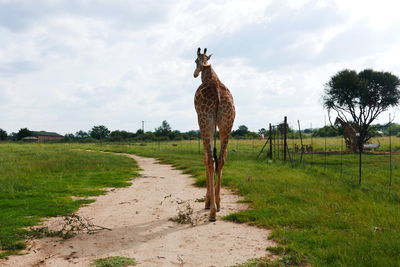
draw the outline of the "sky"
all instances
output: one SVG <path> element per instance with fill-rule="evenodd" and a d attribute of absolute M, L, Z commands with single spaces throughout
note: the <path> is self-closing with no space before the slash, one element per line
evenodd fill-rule
<path fill-rule="evenodd" d="M 244 124 L 254 131 L 282 121 L 285 115 L 293 128 L 299 119 L 303 128 L 323 126 L 326 114 L 321 103 L 324 85 L 334 74 L 343 69 L 389 71 L 400 77 L 400 1 L 340 0 L 335 1 L 293 0 L 257 1 L 228 0 L 205 1 L 201 0 L 157 1 L 116 0 L 112 1 L 60 0 L 0 0 L 0 127 L 10 133 L 25 127 L 31 130 L 55 131 L 61 134 L 90 130 L 94 125 L 104 125 L 111 130 L 137 131 L 145 121 L 145 130 L 154 130 L 166 119 L 173 129 L 184 131 L 198 128 L 193 98 L 202 79 L 193 77 L 197 47 L 206 48 L 213 54 L 210 62 L 220 79 L 232 91 L 237 112 L 234 128 Z M 378 119 L 383 122 L 387 120 L 388 112 Z M 398 113 L 398 107 L 389 111 L 393 114 Z"/>

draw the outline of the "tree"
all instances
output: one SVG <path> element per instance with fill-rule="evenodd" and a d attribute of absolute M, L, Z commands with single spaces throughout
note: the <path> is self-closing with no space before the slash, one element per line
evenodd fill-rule
<path fill-rule="evenodd" d="M 76 131 L 75 136 L 76 138 L 81 139 L 88 138 L 89 136 L 90 135 L 86 132 L 81 130 L 77 132 Z"/>
<path fill-rule="evenodd" d="M 323 96 L 324 106 L 328 111 L 329 119 L 332 111 L 335 115 L 347 123 L 353 126 L 359 135 L 358 140 L 358 148 L 362 151 L 364 143 L 372 137 L 369 133 L 370 125 L 382 112 L 386 111 L 389 107 L 398 105 L 400 98 L 400 90 L 399 92 L 400 81 L 398 77 L 388 72 L 380 72 L 370 69 L 366 69 L 358 73 L 352 70 L 344 70 L 340 71 L 331 77 L 330 81 L 325 84 L 325 92 Z"/>
<path fill-rule="evenodd" d="M 64 135 L 63 141 L 68 142 L 73 141 L 75 139 L 75 135 L 71 133 L 68 133 Z"/>
<path fill-rule="evenodd" d="M 26 128 L 21 128 L 17 134 L 17 140 L 21 140 L 25 137 L 31 136 L 32 134 L 32 132 Z"/>
<path fill-rule="evenodd" d="M 248 133 L 249 133 L 248 127 L 244 125 L 240 125 L 237 130 L 232 131 L 232 136 L 235 137 L 243 137 Z"/>
<path fill-rule="evenodd" d="M 13 132 L 8 136 L 9 141 L 10 140 L 13 141 L 17 141 L 18 140 L 17 133 Z"/>
<path fill-rule="evenodd" d="M 258 134 L 261 134 L 259 135 L 264 134 L 262 135 L 266 136 L 268 135 L 268 131 L 264 128 L 262 128 L 258 130 Z"/>
<path fill-rule="evenodd" d="M 149 131 L 145 133 L 136 137 L 138 140 L 145 141 L 153 141 L 157 139 L 153 132 Z"/>
<path fill-rule="evenodd" d="M 200 138 L 200 131 L 198 130 L 191 130 L 183 134 L 184 138 L 186 139 L 193 140 L 191 139 L 196 139 Z"/>
<path fill-rule="evenodd" d="M 339 134 L 337 130 L 330 126 L 325 126 L 321 128 L 320 128 L 314 132 L 313 136 L 320 137 L 329 137 L 338 136 Z"/>
<path fill-rule="evenodd" d="M 89 133 L 92 138 L 102 140 L 106 138 L 107 138 L 110 133 L 109 129 L 103 125 L 98 125 L 100 126 L 94 126 L 90 132 Z"/>
<path fill-rule="evenodd" d="M 173 130 L 169 135 L 170 140 L 183 140 L 183 138 L 182 133 L 178 130 Z"/>
<path fill-rule="evenodd" d="M 137 135 L 136 134 L 123 130 L 115 130 L 110 133 L 109 138 L 112 141 L 121 141 L 126 140 L 132 138 L 133 138 Z"/>
<path fill-rule="evenodd" d="M 0 140 L 6 140 L 7 138 L 7 132 L 4 130 L 0 128 Z"/>
<path fill-rule="evenodd" d="M 390 128 L 390 134 L 393 136 L 397 136 L 400 132 L 400 125 L 395 123 L 394 122 L 391 126 L 390 124 L 390 127 L 388 127 L 388 133 L 389 135 L 389 130 Z"/>
<path fill-rule="evenodd" d="M 161 126 L 155 129 L 155 135 L 158 136 L 169 136 L 169 135 L 171 132 L 171 127 L 167 121 L 165 120 L 163 121 Z"/>

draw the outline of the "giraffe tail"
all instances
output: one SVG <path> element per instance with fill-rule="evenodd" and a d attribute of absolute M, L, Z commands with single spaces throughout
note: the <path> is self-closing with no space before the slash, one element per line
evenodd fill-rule
<path fill-rule="evenodd" d="M 218 163 L 217 149 L 216 146 L 214 146 L 213 151 L 214 164 L 216 165 L 214 165 L 215 173 L 217 171 Z"/>

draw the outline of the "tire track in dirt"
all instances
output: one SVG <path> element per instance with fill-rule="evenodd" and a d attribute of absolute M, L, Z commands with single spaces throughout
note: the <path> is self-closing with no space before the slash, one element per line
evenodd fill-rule
<path fill-rule="evenodd" d="M 19 256 L 12 256 L 7 260 L 0 260 L 0 266 L 14 267 L 21 266 L 88 266 L 92 260 L 110 256 L 123 256 L 135 258 L 138 262 L 138 266 L 208 266 L 227 266 L 243 262 L 250 258 L 254 258 L 266 256 L 266 247 L 275 245 L 272 241 L 268 240 L 269 230 L 223 221 L 219 218 L 217 222 L 208 222 L 208 211 L 204 210 L 204 203 L 194 201 L 204 197 L 205 189 L 192 186 L 194 179 L 178 170 L 174 170 L 171 166 L 157 163 L 155 159 L 140 157 L 128 154 L 122 154 L 137 161 L 141 171 L 142 176 L 134 179 L 131 186 L 112 190 L 105 195 L 96 197 L 96 202 L 81 208 L 77 214 L 91 220 L 94 224 L 113 229 L 110 231 L 101 231 L 93 235 L 81 234 L 65 241 L 58 238 L 46 238 L 28 241 L 29 252 L 25 255 Z M 221 210 L 217 216 L 221 216 L 247 208 L 246 204 L 236 202 L 241 199 L 231 191 L 224 188 L 221 192 Z M 197 225 L 178 224 L 168 220 L 177 215 L 177 201 L 188 201 L 194 208 L 193 218 L 197 219 Z M 50 227 L 56 223 L 57 219 L 51 219 L 44 223 Z"/>

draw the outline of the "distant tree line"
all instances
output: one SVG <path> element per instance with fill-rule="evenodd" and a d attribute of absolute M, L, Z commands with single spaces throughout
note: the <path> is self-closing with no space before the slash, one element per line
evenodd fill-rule
<path fill-rule="evenodd" d="M 144 132 L 140 129 L 135 132 L 131 132 L 124 130 L 118 130 L 110 131 L 107 127 L 103 125 L 95 126 L 87 132 L 80 130 L 74 134 L 70 133 L 65 135 L 64 141 L 77 141 L 81 142 L 104 141 L 116 142 L 127 141 L 157 141 L 180 140 L 191 140 L 198 139 L 200 134 L 198 130 L 193 130 L 185 132 L 181 132 L 178 130 L 173 130 L 168 122 L 164 120 L 161 125 L 152 131 L 148 131 Z"/>
<path fill-rule="evenodd" d="M 153 141 L 184 140 L 197 140 L 200 136 L 199 130 L 191 130 L 186 132 L 182 132 L 178 130 L 173 130 L 168 122 L 164 120 L 159 127 L 155 128 L 153 132 L 149 131 L 144 132 L 140 129 L 135 132 L 131 132 L 124 130 L 118 130 L 110 131 L 106 126 L 102 125 L 94 126 L 91 130 L 87 131 L 79 130 L 75 134 L 69 133 L 65 135 L 62 141 L 67 142 L 87 142 L 106 141 L 110 142 L 133 141 Z M 328 125 L 321 128 L 300 130 L 304 136 L 324 137 L 332 137 L 341 136 L 343 133 L 343 127 L 333 127 Z M 233 139 L 258 139 L 262 133 L 266 139 L 269 135 L 269 131 L 263 127 L 256 132 L 251 132 L 246 125 L 241 125 L 231 133 Z M 392 123 L 391 126 L 378 124 L 370 126 L 369 132 L 373 136 L 388 136 L 390 131 L 390 135 L 400 137 L 400 124 Z M 21 140 L 25 137 L 31 136 L 32 132 L 26 128 L 22 128 L 16 133 L 7 134 L 6 131 L 0 128 L 0 141 L 17 141 Z M 296 139 L 300 137 L 300 132 L 288 126 L 288 139 Z M 278 131 L 283 132 L 283 124 L 277 126 Z"/>

